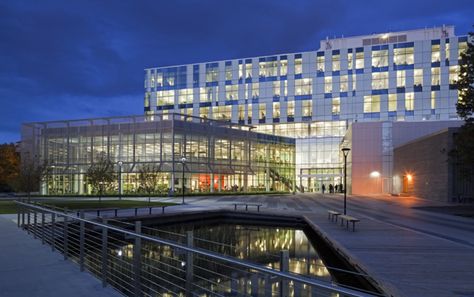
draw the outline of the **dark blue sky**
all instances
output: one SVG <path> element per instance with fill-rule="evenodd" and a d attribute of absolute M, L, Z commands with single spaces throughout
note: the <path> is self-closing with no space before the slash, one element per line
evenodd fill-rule
<path fill-rule="evenodd" d="M 456 34 L 467 34 L 474 22 L 474 6 L 472 0 L 390 1 L 361 1 L 337 0 L 325 1 L 231 0 L 105 1 L 89 0 L 65 1 L 3 0 L 0 4 L 0 142 L 20 140 L 20 126 L 22 122 L 133 114 L 141 114 L 143 110 L 143 68 L 179 64 L 318 49 L 320 39 L 330 36 L 348 36 L 438 26 L 445 24 L 456 25 Z"/>

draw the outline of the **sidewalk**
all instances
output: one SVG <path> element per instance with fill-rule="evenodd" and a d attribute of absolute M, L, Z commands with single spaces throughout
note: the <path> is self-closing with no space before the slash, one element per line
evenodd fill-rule
<path fill-rule="evenodd" d="M 101 282 L 89 273 L 80 271 L 77 265 L 68 260 L 63 260 L 63 256 L 57 252 L 52 252 L 50 246 L 42 245 L 40 240 L 36 240 L 30 235 L 16 226 L 16 215 L 0 215 L 0 297 L 7 297 L 77 297 L 91 297 L 96 296 L 117 297 L 122 295 L 110 287 L 102 288 Z"/>

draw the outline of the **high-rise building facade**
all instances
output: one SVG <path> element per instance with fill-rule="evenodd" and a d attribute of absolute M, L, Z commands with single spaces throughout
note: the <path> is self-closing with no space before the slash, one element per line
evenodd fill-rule
<path fill-rule="evenodd" d="M 145 70 L 145 115 L 176 113 L 252 125 L 260 132 L 296 138 L 296 180 L 300 190 L 320 191 L 322 184 L 340 184 L 342 180 L 342 166 L 340 148 L 349 126 L 355 122 L 386 122 L 389 128 L 391 122 L 404 121 L 446 121 L 458 119 L 455 106 L 458 99 L 456 84 L 460 53 L 467 48 L 467 36 L 456 36 L 453 26 L 322 40 L 319 50 L 287 54 L 283 54 L 165 67 L 150 68 Z M 383 169 L 382 176 L 390 182 L 391 169 Z M 383 141 L 390 142 L 389 130 Z M 388 192 L 391 186 L 385 186 L 382 191 Z M 386 142 L 379 145 L 390 147 Z"/>

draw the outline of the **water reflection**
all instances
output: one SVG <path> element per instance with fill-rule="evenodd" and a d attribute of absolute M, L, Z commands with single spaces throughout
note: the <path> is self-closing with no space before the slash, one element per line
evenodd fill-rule
<path fill-rule="evenodd" d="M 196 247 L 260 264 L 276 269 L 280 269 L 280 251 L 289 250 L 289 270 L 294 273 L 315 277 L 330 282 L 332 278 L 315 248 L 308 239 L 304 230 L 286 227 L 273 227 L 225 223 L 208 225 L 184 224 L 177 226 L 161 226 L 154 228 L 145 228 L 143 233 L 186 243 L 183 235 L 188 231 L 192 231 L 194 239 L 193 243 Z M 264 275 L 257 275 L 254 271 L 223 262 L 218 262 L 207 257 L 194 255 L 193 261 L 193 282 L 194 290 L 200 290 L 203 297 L 215 293 L 241 292 L 245 294 L 252 294 L 252 290 L 260 295 L 266 295 L 268 291 L 279 292 L 279 282 L 271 279 Z M 185 292 L 187 274 L 186 253 L 166 246 L 144 241 L 142 245 L 142 263 L 144 289 L 151 292 L 170 293 L 179 295 Z M 125 263 L 131 263 L 133 259 L 133 243 L 128 243 L 109 251 Z M 289 283 L 291 296 L 310 296 L 311 290 L 306 285 Z M 115 270 L 123 271 L 127 269 L 118 261 Z"/>

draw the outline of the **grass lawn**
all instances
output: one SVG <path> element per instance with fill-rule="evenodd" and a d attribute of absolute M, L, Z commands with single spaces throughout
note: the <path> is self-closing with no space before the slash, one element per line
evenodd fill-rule
<path fill-rule="evenodd" d="M 144 201 L 127 200 L 121 199 L 123 200 L 104 200 L 100 203 L 98 200 L 94 201 L 89 200 L 85 201 L 79 201 L 51 200 L 41 201 L 41 203 L 61 208 L 67 208 L 71 210 L 87 209 L 110 208 L 131 208 L 138 207 L 157 206 L 172 205 L 176 205 L 176 203 L 150 202 Z M 16 207 L 14 201 L 0 201 L 0 214 L 11 214 L 16 213 Z"/>

